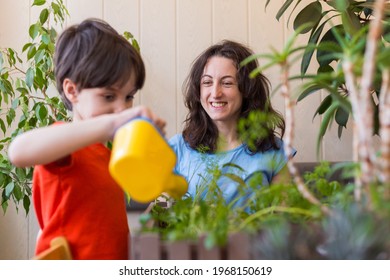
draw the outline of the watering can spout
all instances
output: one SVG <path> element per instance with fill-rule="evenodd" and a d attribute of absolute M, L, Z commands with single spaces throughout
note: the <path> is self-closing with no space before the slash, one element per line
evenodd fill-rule
<path fill-rule="evenodd" d="M 112 152 L 109 167 L 110 174 L 114 179 L 128 194 L 130 198 L 142 203 L 150 202 L 156 199 L 163 193 L 167 193 L 174 198 L 178 199 L 186 193 L 188 185 L 184 177 L 173 173 L 174 166 L 176 162 L 176 155 L 165 139 L 154 125 L 148 119 L 142 118 L 138 118 L 131 121 L 119 128 L 114 137 Z"/>
<path fill-rule="evenodd" d="M 188 187 L 188 184 L 184 177 L 179 175 L 173 174 L 170 175 L 168 179 L 166 192 L 172 197 L 175 199 L 178 199 L 184 196 L 187 191 Z"/>

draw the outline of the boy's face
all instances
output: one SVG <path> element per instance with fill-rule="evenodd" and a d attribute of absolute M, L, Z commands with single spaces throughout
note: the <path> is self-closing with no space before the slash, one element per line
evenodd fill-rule
<path fill-rule="evenodd" d="M 114 86 L 109 88 L 93 88 L 83 89 L 75 94 L 71 101 L 73 106 L 73 120 L 83 120 L 105 114 L 118 113 L 133 106 L 133 100 L 137 90 L 135 86 L 135 78 L 131 77 L 123 87 Z"/>

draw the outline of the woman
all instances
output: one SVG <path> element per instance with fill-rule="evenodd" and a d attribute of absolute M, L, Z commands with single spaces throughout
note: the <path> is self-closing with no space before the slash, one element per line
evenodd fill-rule
<path fill-rule="evenodd" d="M 282 116 L 272 108 L 269 95 L 270 87 L 268 79 L 260 74 L 250 79 L 249 74 L 258 67 L 257 61 L 253 61 L 243 66 L 239 66 L 243 60 L 253 54 L 251 50 L 242 44 L 231 41 L 223 41 L 206 49 L 194 62 L 184 85 L 185 104 L 189 111 L 185 123 L 183 133 L 176 135 L 170 139 L 170 143 L 179 158 L 174 172 L 184 175 L 189 184 L 188 194 L 193 197 L 207 198 L 211 194 L 222 194 L 227 203 L 237 206 L 244 206 L 248 199 L 259 186 L 269 185 L 282 172 L 287 174 L 285 166 L 287 159 L 284 154 L 283 141 L 275 135 L 284 136 L 284 121 Z M 248 117 L 250 112 L 265 112 L 272 116 L 273 122 L 266 125 L 267 135 L 262 137 L 258 137 L 251 142 L 238 131 L 239 120 Z"/>

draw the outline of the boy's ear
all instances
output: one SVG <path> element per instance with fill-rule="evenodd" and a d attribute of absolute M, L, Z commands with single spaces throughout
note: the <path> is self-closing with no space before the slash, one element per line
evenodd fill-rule
<path fill-rule="evenodd" d="M 63 90 L 66 97 L 72 104 L 77 102 L 77 98 L 78 94 L 77 86 L 74 82 L 67 78 L 63 80 Z"/>

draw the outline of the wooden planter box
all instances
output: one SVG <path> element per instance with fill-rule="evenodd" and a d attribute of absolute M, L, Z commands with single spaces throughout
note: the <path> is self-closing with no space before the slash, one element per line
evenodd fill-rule
<path fill-rule="evenodd" d="M 243 233 L 236 233 L 229 236 L 227 246 L 220 248 L 216 247 L 209 250 L 204 247 L 204 237 L 199 238 L 198 242 L 184 241 L 169 242 L 161 240 L 158 234 L 152 233 L 143 233 L 143 234 L 131 236 L 131 246 L 129 254 L 131 259 L 138 260 L 241 260 L 252 259 L 250 252 L 250 239 L 248 235 Z"/>

